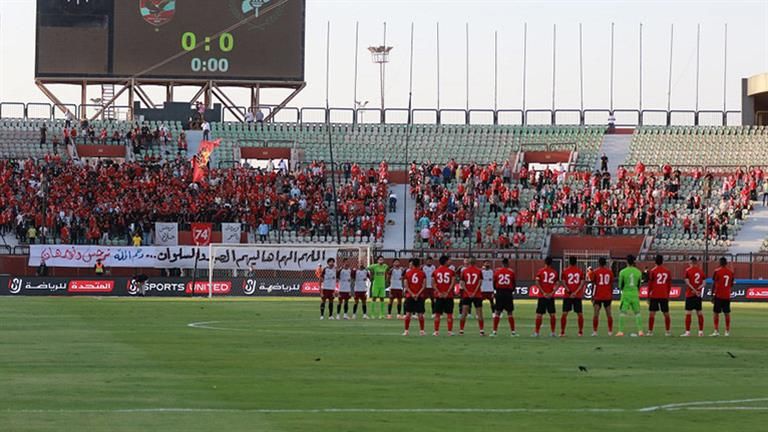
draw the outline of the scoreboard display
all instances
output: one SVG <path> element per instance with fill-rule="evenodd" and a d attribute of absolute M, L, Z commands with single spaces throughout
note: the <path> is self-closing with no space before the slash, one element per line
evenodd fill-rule
<path fill-rule="evenodd" d="M 36 78 L 65 78 L 80 77 L 166 79 L 304 81 L 305 0 L 37 0 Z"/>

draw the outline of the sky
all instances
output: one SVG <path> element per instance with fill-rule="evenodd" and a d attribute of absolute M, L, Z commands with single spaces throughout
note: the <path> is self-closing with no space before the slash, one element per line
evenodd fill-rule
<path fill-rule="evenodd" d="M 413 82 L 412 100 L 414 108 L 435 108 L 438 102 L 436 25 L 440 25 L 440 108 L 480 108 L 521 109 L 523 91 L 523 27 L 528 25 L 526 108 L 551 108 L 553 88 L 553 28 L 556 24 L 554 99 L 556 109 L 580 108 L 579 23 L 582 27 L 584 108 L 605 108 L 609 107 L 610 34 L 612 22 L 615 26 L 614 108 L 636 109 L 640 104 L 640 71 L 639 26 L 643 23 L 642 106 L 646 109 L 665 109 L 667 105 L 670 50 L 670 26 L 674 23 L 671 100 L 672 109 L 695 109 L 696 99 L 696 25 L 701 24 L 699 109 L 722 110 L 726 75 L 727 110 L 741 109 L 741 78 L 768 71 L 768 1 L 676 1 L 654 0 L 643 1 L 389 0 L 307 0 L 305 72 L 307 86 L 291 106 L 324 107 L 327 99 L 331 107 L 354 106 L 355 26 L 359 23 L 357 100 L 379 107 L 379 74 L 366 47 L 382 44 L 384 21 L 387 25 L 387 45 L 394 46 L 387 70 L 386 107 L 408 107 L 409 91 L 410 28 L 414 27 Z M 45 96 L 34 86 L 35 0 L 0 0 L 0 102 L 46 102 Z M 79 88 L 54 87 L 66 102 L 78 103 Z M 330 21 L 330 63 L 329 90 L 326 95 L 326 29 Z M 498 85 L 494 86 L 494 35 L 498 36 Z M 262 103 L 276 103 L 285 92 L 264 93 Z M 238 104 L 247 105 L 247 91 L 232 91 Z M 724 62 L 724 24 L 728 24 L 727 66 Z M 192 97 L 194 89 L 178 90 L 177 98 Z M 466 25 L 469 29 L 469 55 L 467 59 Z M 149 91 L 161 99 L 160 89 Z"/>

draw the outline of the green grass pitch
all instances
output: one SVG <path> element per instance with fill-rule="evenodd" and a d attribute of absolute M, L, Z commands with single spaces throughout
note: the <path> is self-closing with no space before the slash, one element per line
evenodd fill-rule
<path fill-rule="evenodd" d="M 768 305 L 735 304 L 731 338 L 668 338 L 658 334 L 651 338 L 608 338 L 603 327 L 601 337 L 575 337 L 575 316 L 571 319 L 568 338 L 530 338 L 534 304 L 518 301 L 517 322 L 521 337 L 510 338 L 504 319 L 500 338 L 478 337 L 476 321 L 470 320 L 464 337 L 400 336 L 403 323 L 395 320 L 318 321 L 318 300 L 220 299 L 4 298 L 0 300 L 0 430 L 5 431 L 445 431 L 521 430 L 526 431 L 639 431 L 651 429 L 669 431 L 764 431 L 768 422 Z M 673 305 L 673 334 L 681 334 L 683 321 L 682 304 Z M 710 310 L 706 312 L 706 330 L 712 331 Z M 591 325 L 591 311 L 586 316 L 587 327 Z"/>

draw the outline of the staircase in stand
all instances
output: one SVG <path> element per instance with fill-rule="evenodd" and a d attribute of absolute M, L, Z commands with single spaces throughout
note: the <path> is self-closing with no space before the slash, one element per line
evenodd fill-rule
<path fill-rule="evenodd" d="M 111 101 L 115 94 L 114 84 L 102 84 L 101 87 L 102 92 L 101 96 L 102 104 L 106 104 L 107 102 Z M 103 118 L 112 120 L 116 118 L 116 111 L 113 104 L 111 104 L 105 108 L 103 114 Z"/>

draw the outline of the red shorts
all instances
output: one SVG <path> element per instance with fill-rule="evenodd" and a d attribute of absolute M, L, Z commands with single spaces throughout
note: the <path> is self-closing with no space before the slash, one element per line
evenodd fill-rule
<path fill-rule="evenodd" d="M 485 300 L 492 300 L 494 296 L 495 295 L 491 292 L 483 292 L 482 294 L 482 298 Z"/>
<path fill-rule="evenodd" d="M 366 300 L 367 298 L 367 293 L 365 292 L 355 292 L 354 295 L 354 299 L 357 300 Z"/>
<path fill-rule="evenodd" d="M 334 298 L 334 290 L 331 290 L 323 289 L 321 293 L 321 297 L 323 300 L 332 299 Z"/>
<path fill-rule="evenodd" d="M 422 298 L 426 298 L 430 299 L 434 298 L 434 288 L 425 288 L 422 294 Z"/>
<path fill-rule="evenodd" d="M 389 293 L 390 298 L 398 299 L 402 299 L 403 297 L 403 289 L 390 289 L 390 295 Z"/>
<path fill-rule="evenodd" d="M 340 292 L 339 295 L 340 299 L 343 300 L 347 300 L 351 298 L 351 293 L 347 292 Z"/>

